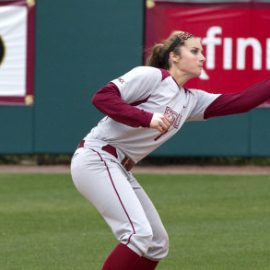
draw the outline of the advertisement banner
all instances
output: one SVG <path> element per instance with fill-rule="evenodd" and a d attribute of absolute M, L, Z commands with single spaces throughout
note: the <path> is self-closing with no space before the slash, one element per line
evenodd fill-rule
<path fill-rule="evenodd" d="M 203 72 L 200 78 L 191 80 L 186 86 L 193 88 L 199 88 L 214 93 L 229 93 L 242 91 L 249 86 L 264 79 L 269 78 L 270 70 L 270 4 L 262 3 L 224 3 L 220 4 L 214 3 L 203 4 L 173 3 L 169 1 L 160 1 L 156 2 L 150 1 L 146 13 L 145 40 L 146 58 L 150 48 L 155 44 L 167 38 L 172 31 L 179 30 L 190 32 L 201 38 L 206 59 Z M 270 101 L 262 105 L 265 106 L 270 106 Z"/>
<path fill-rule="evenodd" d="M 0 104 L 5 105 L 15 105 L 17 104 L 32 105 L 34 98 L 34 12 L 35 0 L 22 0 L 10 1 L 2 0 L 0 3 Z"/>

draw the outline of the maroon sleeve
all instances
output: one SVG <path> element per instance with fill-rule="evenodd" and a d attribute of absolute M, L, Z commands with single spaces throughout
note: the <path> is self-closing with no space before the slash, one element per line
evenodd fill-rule
<path fill-rule="evenodd" d="M 239 93 L 223 94 L 210 104 L 205 111 L 204 116 L 205 119 L 212 117 L 229 115 L 232 114 L 236 114 L 246 112 L 258 106 L 270 98 L 270 79 L 267 79 L 248 88 L 244 91 Z"/>
<path fill-rule="evenodd" d="M 92 99 L 93 105 L 103 113 L 107 115 L 114 120 L 132 127 L 149 127 L 153 114 L 140 109 L 133 106 L 127 103 L 122 99 L 119 91 L 116 85 L 112 83 L 110 83 L 105 86 L 97 91 L 94 95 Z"/>

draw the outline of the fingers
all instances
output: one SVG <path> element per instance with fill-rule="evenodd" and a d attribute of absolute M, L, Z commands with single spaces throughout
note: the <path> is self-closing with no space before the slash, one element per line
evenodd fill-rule
<path fill-rule="evenodd" d="M 165 132 L 169 129 L 170 125 L 170 123 L 163 115 L 160 119 L 159 125 L 160 129 L 158 129 L 162 132 Z"/>
<path fill-rule="evenodd" d="M 171 124 L 167 118 L 162 114 L 158 113 L 154 113 L 154 114 L 151 121 L 150 126 L 152 128 L 154 128 L 158 130 L 162 133 L 165 133 L 170 128 Z"/>

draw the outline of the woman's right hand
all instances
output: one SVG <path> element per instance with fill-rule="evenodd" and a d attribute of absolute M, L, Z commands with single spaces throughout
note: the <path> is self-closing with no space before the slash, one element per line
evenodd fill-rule
<path fill-rule="evenodd" d="M 163 114 L 159 113 L 154 113 L 152 119 L 150 123 L 150 128 L 153 128 L 158 130 L 162 133 L 163 133 L 167 132 L 171 125 L 171 123 L 169 121 Z"/>

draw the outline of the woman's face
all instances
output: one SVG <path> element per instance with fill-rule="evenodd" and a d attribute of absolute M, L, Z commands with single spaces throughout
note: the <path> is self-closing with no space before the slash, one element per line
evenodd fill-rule
<path fill-rule="evenodd" d="M 200 38 L 190 38 L 185 41 L 185 45 L 180 47 L 180 55 L 175 55 L 174 53 L 171 58 L 172 62 L 177 69 L 183 74 L 187 77 L 192 78 L 200 76 L 205 60 L 205 58 L 203 54 L 203 49 L 202 47 Z"/>

